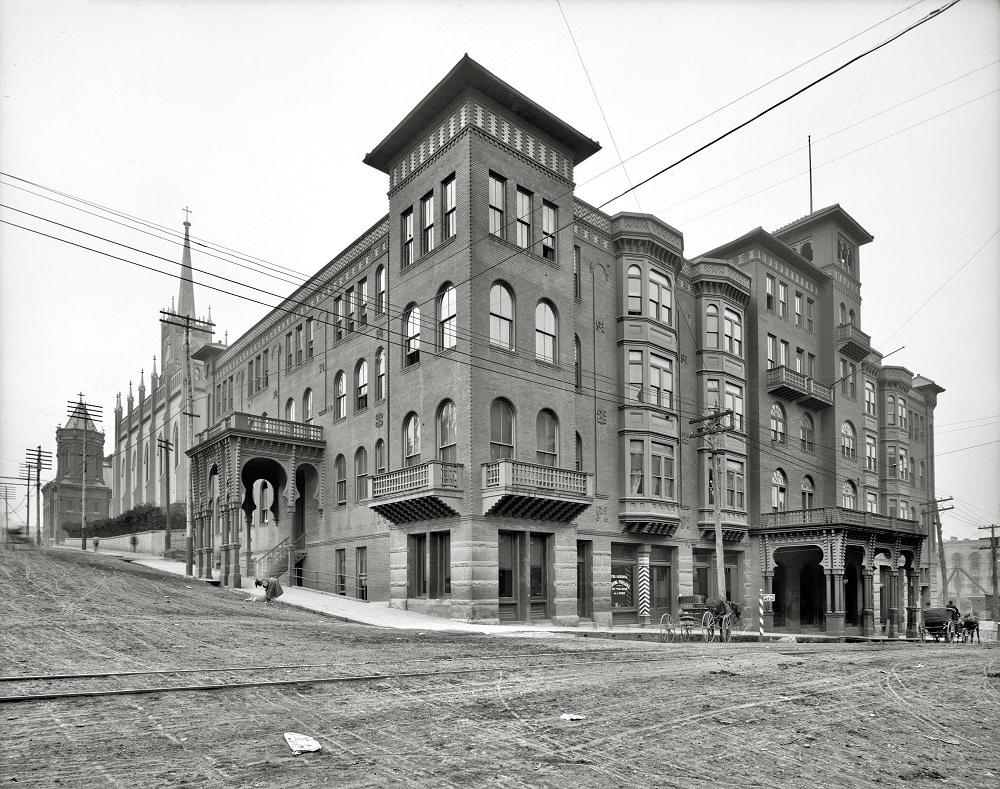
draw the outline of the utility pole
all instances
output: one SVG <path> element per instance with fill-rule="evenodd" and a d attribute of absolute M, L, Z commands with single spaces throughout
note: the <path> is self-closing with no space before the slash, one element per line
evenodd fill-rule
<path fill-rule="evenodd" d="M 1000 618 L 1000 601 L 998 601 L 998 544 L 996 534 L 996 524 L 990 524 L 992 525 L 979 527 L 979 531 L 989 529 L 990 533 L 989 542 L 989 546 L 981 546 L 980 550 L 990 550 L 992 590 L 990 608 L 991 620 L 995 622 Z"/>
<path fill-rule="evenodd" d="M 43 451 L 40 445 L 36 449 L 28 448 L 26 456 L 29 466 L 34 465 L 35 469 L 36 503 L 36 542 L 39 546 L 43 544 L 40 521 L 41 508 L 40 505 L 40 474 L 42 469 L 51 469 L 52 461 L 52 453 L 47 451 Z M 30 531 L 30 517 L 28 527 Z"/>
<path fill-rule="evenodd" d="M 87 525 L 86 496 L 88 462 L 87 447 L 87 426 L 90 421 L 98 422 L 102 420 L 102 407 L 88 404 L 83 400 L 84 396 L 81 391 L 79 402 L 68 401 L 69 406 L 68 415 L 70 419 L 77 418 L 82 420 L 83 440 L 81 479 L 81 550 L 86 551 Z"/>
<path fill-rule="evenodd" d="M 711 415 L 689 420 L 689 424 L 708 422 L 708 426 L 697 428 L 695 434 L 705 439 L 709 447 L 713 471 L 714 482 L 710 480 L 710 490 L 713 496 L 716 564 L 717 597 L 723 601 L 728 601 L 725 585 L 724 552 L 722 529 L 721 499 L 725 489 L 724 482 L 724 459 L 726 450 L 723 442 L 718 439 L 723 434 L 735 431 L 730 421 L 734 410 L 728 409 L 724 411 L 717 411 Z M 722 424 L 726 416 L 730 417 L 729 424 Z"/>
<path fill-rule="evenodd" d="M 5 503 L 4 540 L 8 540 L 10 536 L 9 532 L 10 528 L 9 523 L 9 498 L 16 492 L 11 486 L 5 485 L 0 485 L 0 499 L 2 497 Z"/>
<path fill-rule="evenodd" d="M 172 442 L 162 438 L 157 440 L 158 447 L 162 450 L 165 456 L 166 482 L 165 532 L 164 535 L 164 553 L 168 552 L 171 548 L 171 514 L 170 491 L 170 475 L 171 471 L 170 460 L 170 451 L 173 447 Z"/>
<path fill-rule="evenodd" d="M 948 601 L 949 597 L 947 568 L 941 520 L 939 514 L 944 511 L 951 510 L 953 506 L 939 508 L 939 504 L 951 501 L 952 497 L 942 498 L 920 503 L 929 508 L 922 510 L 922 514 L 932 514 L 934 524 L 940 569 L 942 580 L 942 604 Z"/>
<path fill-rule="evenodd" d="M 32 466 L 28 463 L 21 463 L 21 470 L 25 473 L 26 491 L 26 505 L 27 509 L 26 514 L 26 537 L 30 539 L 30 506 L 31 478 Z"/>

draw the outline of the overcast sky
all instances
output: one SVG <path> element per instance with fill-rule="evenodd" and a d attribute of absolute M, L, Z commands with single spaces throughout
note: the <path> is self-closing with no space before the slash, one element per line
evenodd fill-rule
<path fill-rule="evenodd" d="M 361 160 L 465 54 L 604 147 L 576 170 L 578 198 L 598 206 L 946 4 L 946 0 L 809 0 L 772 2 L 615 0 L 441 2 L 228 2 L 4 0 L 0 4 L 0 316 L 0 476 L 16 476 L 29 446 L 55 451 L 55 431 L 78 392 L 102 408 L 112 437 L 115 396 L 148 377 L 159 348 L 159 313 L 177 295 L 183 210 L 187 205 L 196 242 L 232 251 L 207 254 L 197 245 L 193 265 L 239 284 L 196 273 L 195 305 L 217 323 L 218 339 L 234 338 L 387 213 L 387 178 Z M 946 535 L 978 538 L 977 526 L 1000 522 L 1000 92 L 1000 2 L 963 0 L 926 23 L 603 209 L 651 212 L 683 232 L 689 259 L 759 226 L 771 231 L 809 212 L 807 137 L 812 137 L 814 207 L 838 203 L 876 238 L 859 253 L 863 300 L 860 325 L 887 359 L 944 386 L 937 412 L 937 496 L 953 496 L 955 509 L 943 514 Z M 12 514 L 13 523 L 24 518 L 23 488 Z"/>

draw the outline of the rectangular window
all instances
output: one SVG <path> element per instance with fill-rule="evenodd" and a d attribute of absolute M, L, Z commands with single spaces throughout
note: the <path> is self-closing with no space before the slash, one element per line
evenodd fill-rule
<path fill-rule="evenodd" d="M 542 212 L 542 255 L 545 260 L 556 261 L 557 210 L 555 206 L 543 201 Z"/>
<path fill-rule="evenodd" d="M 726 505 L 731 508 L 741 510 L 745 509 L 745 471 L 743 462 L 726 459 Z"/>
<path fill-rule="evenodd" d="M 516 194 L 516 245 L 523 248 L 529 248 L 531 243 L 531 211 L 532 197 L 531 193 L 518 187 Z"/>
<path fill-rule="evenodd" d="M 779 355 L 778 359 L 779 365 L 787 368 L 789 365 L 789 343 L 783 340 L 779 342 Z"/>
<path fill-rule="evenodd" d="M 413 238 L 414 232 L 414 221 L 412 207 L 403 213 L 401 219 L 401 249 L 402 253 L 401 258 L 401 265 L 404 269 L 414 262 Z"/>
<path fill-rule="evenodd" d="M 720 383 L 718 379 L 708 379 L 706 383 L 706 405 L 710 408 L 715 411 L 721 410 Z"/>
<path fill-rule="evenodd" d="M 908 453 L 906 449 L 900 447 L 898 455 L 899 475 L 900 480 L 909 481 L 909 472 Z"/>
<path fill-rule="evenodd" d="M 505 201 L 505 179 L 490 172 L 489 181 L 489 233 L 500 238 L 506 238 L 505 229 L 504 211 Z"/>
<path fill-rule="evenodd" d="M 581 252 L 580 247 L 574 245 L 574 298 L 581 298 Z"/>
<path fill-rule="evenodd" d="M 652 496 L 659 498 L 671 499 L 675 498 L 675 462 L 673 445 L 652 442 L 651 447 L 651 470 Z"/>
<path fill-rule="evenodd" d="M 878 494 L 873 492 L 866 492 L 866 512 L 877 514 L 878 512 Z"/>
<path fill-rule="evenodd" d="M 866 468 L 868 471 L 877 472 L 877 442 L 874 436 L 868 435 L 866 438 Z"/>
<path fill-rule="evenodd" d="M 628 398 L 637 402 L 643 402 L 643 352 L 639 350 L 630 350 L 628 353 L 628 360 L 629 364 L 628 369 Z"/>
<path fill-rule="evenodd" d="M 269 358 L 270 354 L 266 352 L 262 355 L 263 369 L 263 385 L 266 389 L 269 385 Z"/>
<path fill-rule="evenodd" d="M 307 358 L 314 358 L 315 345 L 314 342 L 315 325 L 313 319 L 309 318 L 306 323 L 307 330 L 306 334 L 307 336 L 306 340 L 307 344 Z"/>
<path fill-rule="evenodd" d="M 650 404 L 664 408 L 672 408 L 673 385 L 672 364 L 671 360 L 651 353 L 650 362 Z"/>
<path fill-rule="evenodd" d="M 848 368 L 848 380 L 849 384 L 848 389 L 848 396 L 852 399 L 856 399 L 857 391 L 856 383 L 857 379 L 856 372 L 857 369 L 855 364 L 851 363 Z"/>
<path fill-rule="evenodd" d="M 349 288 L 346 292 L 345 305 L 346 303 L 346 319 L 347 333 L 350 334 L 355 331 L 355 313 L 356 309 L 355 296 L 355 292 L 353 288 Z"/>
<path fill-rule="evenodd" d="M 334 301 L 335 331 L 335 341 L 340 341 L 344 335 L 344 306 L 342 297 L 337 296 Z"/>
<path fill-rule="evenodd" d="M 516 550 L 516 535 L 508 532 L 498 532 L 498 597 L 502 599 L 509 599 L 514 597 L 515 590 Z"/>
<path fill-rule="evenodd" d="M 629 472 L 629 485 L 628 489 L 631 495 L 644 495 L 644 442 L 641 440 L 631 440 L 629 443 L 630 459 Z"/>
<path fill-rule="evenodd" d="M 335 593 L 341 595 L 346 595 L 346 549 L 335 549 Z"/>
<path fill-rule="evenodd" d="M 814 332 L 814 301 L 811 299 L 806 299 L 806 320 L 805 327 L 810 332 Z"/>
<path fill-rule="evenodd" d="M 737 356 L 742 356 L 742 326 L 741 319 L 738 313 L 729 309 L 725 309 L 724 314 L 724 338 L 725 350 Z"/>
<path fill-rule="evenodd" d="M 442 187 L 443 219 L 443 240 L 447 240 L 457 235 L 456 187 L 455 175 L 453 175 L 443 182 Z"/>
<path fill-rule="evenodd" d="M 795 357 L 795 371 L 801 374 L 805 374 L 805 359 L 804 350 L 797 347 Z"/>
<path fill-rule="evenodd" d="M 776 367 L 777 347 L 777 337 L 768 333 L 767 338 L 767 369 L 772 369 Z"/>
<path fill-rule="evenodd" d="M 814 354 L 810 353 L 807 356 L 807 375 L 811 378 L 815 378 L 816 374 L 816 358 Z"/>
<path fill-rule="evenodd" d="M 429 594 L 437 599 L 451 594 L 450 553 L 450 531 L 430 532 L 429 539 Z"/>
<path fill-rule="evenodd" d="M 303 329 L 302 325 L 298 325 L 295 330 L 296 364 L 301 364 L 303 360 L 303 346 L 302 335 Z"/>
<path fill-rule="evenodd" d="M 367 548 L 360 547 L 356 549 L 356 575 L 357 595 L 359 599 L 368 600 L 367 583 Z"/>
<path fill-rule="evenodd" d="M 732 410 L 733 414 L 731 418 L 733 428 L 739 431 L 743 431 L 744 427 L 744 408 L 743 391 L 742 387 L 727 382 L 725 385 L 725 410 Z"/>
<path fill-rule="evenodd" d="M 893 445 L 887 446 L 887 476 L 891 478 L 897 477 L 898 466 L 897 457 L 897 448 Z"/>
<path fill-rule="evenodd" d="M 292 334 L 290 331 L 286 336 L 286 370 L 291 368 L 293 363 L 292 346 Z"/>
<path fill-rule="evenodd" d="M 872 416 L 876 416 L 876 390 L 874 382 L 866 380 L 865 383 L 865 412 Z"/>
<path fill-rule="evenodd" d="M 253 395 L 255 391 L 254 384 L 254 361 L 252 360 L 248 362 L 246 378 L 247 382 L 247 389 L 248 395 Z"/>
<path fill-rule="evenodd" d="M 410 573 L 410 582 L 409 597 L 427 597 L 427 534 L 410 534 L 407 539 L 408 547 L 408 561 Z"/>
<path fill-rule="evenodd" d="M 358 305 L 358 324 L 363 327 L 367 325 L 368 321 L 367 313 L 368 301 L 368 288 L 367 279 L 365 278 L 358 283 L 358 293 L 357 297 Z"/>
<path fill-rule="evenodd" d="M 775 307 L 774 295 L 775 289 L 775 280 L 773 276 L 767 274 L 766 279 L 766 308 L 771 311 L 774 311 Z"/>
<path fill-rule="evenodd" d="M 779 282 L 778 299 L 778 314 L 782 317 L 787 317 L 787 284 L 783 282 Z"/>
<path fill-rule="evenodd" d="M 434 198 L 433 191 L 422 198 L 421 205 L 422 243 L 421 251 L 424 255 L 433 250 L 435 246 L 434 211 Z"/>
<path fill-rule="evenodd" d="M 796 326 L 801 327 L 803 326 L 802 302 L 803 298 L 802 293 L 796 292 L 794 296 L 794 321 Z"/>

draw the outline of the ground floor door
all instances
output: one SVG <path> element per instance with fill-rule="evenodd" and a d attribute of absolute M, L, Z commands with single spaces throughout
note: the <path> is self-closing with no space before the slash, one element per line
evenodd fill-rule
<path fill-rule="evenodd" d="M 591 620 L 593 616 L 593 542 L 578 540 L 577 545 L 577 615 L 580 619 Z"/>
<path fill-rule="evenodd" d="M 498 614 L 501 622 L 520 621 L 537 621 L 546 619 L 550 616 L 551 600 L 549 559 L 551 535 L 525 532 L 502 531 L 498 533 Z"/>

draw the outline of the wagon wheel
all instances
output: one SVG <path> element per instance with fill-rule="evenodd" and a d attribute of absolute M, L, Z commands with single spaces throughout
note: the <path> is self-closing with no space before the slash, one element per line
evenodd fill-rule
<path fill-rule="evenodd" d="M 691 640 L 693 636 L 692 631 L 692 623 L 690 619 L 681 621 L 681 631 L 680 633 L 682 640 L 686 642 Z"/>
<path fill-rule="evenodd" d="M 720 622 L 720 640 L 725 643 L 731 642 L 733 629 L 732 624 L 733 618 L 731 614 L 726 614 Z"/>
<path fill-rule="evenodd" d="M 706 642 L 713 642 L 715 639 L 715 635 L 714 616 L 711 611 L 706 611 L 703 616 L 702 621 L 703 633 L 703 637 Z"/>
<path fill-rule="evenodd" d="M 674 629 L 674 624 L 669 613 L 662 614 L 660 621 L 660 627 L 659 632 L 661 641 L 669 643 L 675 640 L 676 636 Z"/>

